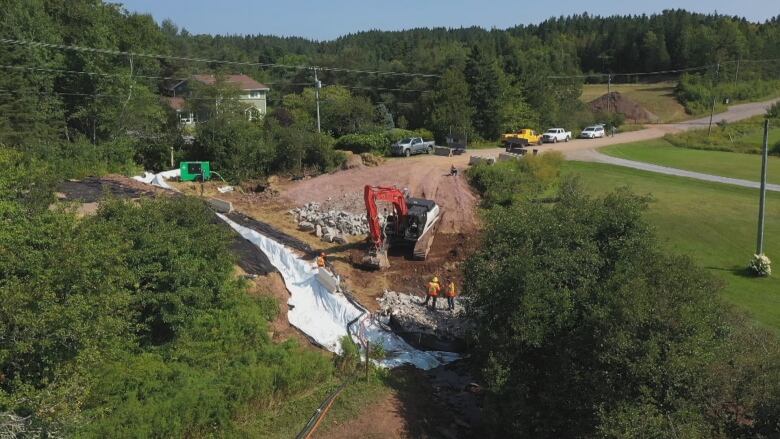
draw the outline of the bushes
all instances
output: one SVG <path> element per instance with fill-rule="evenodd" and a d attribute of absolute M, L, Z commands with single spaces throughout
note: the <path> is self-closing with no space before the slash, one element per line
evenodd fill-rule
<path fill-rule="evenodd" d="M 494 165 L 482 163 L 470 168 L 467 175 L 471 184 L 480 194 L 483 198 L 483 206 L 488 208 L 497 205 L 507 206 L 519 199 L 533 197 L 538 195 L 557 180 L 563 158 L 560 153 L 548 153 L 537 156 L 526 156 L 519 160 L 512 160 L 499 162 Z"/>
<path fill-rule="evenodd" d="M 382 155 L 389 153 L 389 147 L 392 142 L 384 135 L 377 132 L 372 134 L 348 134 L 341 137 L 335 142 L 335 148 L 352 152 L 358 154 L 369 152 Z"/>
<path fill-rule="evenodd" d="M 381 133 L 377 132 L 368 134 L 348 134 L 341 137 L 335 142 L 335 149 L 350 151 L 357 154 L 368 152 L 381 155 L 389 155 L 389 146 L 393 143 L 404 138 L 413 137 L 420 137 L 425 140 L 429 140 L 433 139 L 433 135 L 429 130 L 422 128 L 413 131 L 396 128 Z"/>
<path fill-rule="evenodd" d="M 272 344 L 267 334 L 267 321 L 279 312 L 274 298 L 251 299 L 246 295 L 242 282 L 234 276 L 233 258 L 229 252 L 230 232 L 214 222 L 213 215 L 198 199 L 170 198 L 132 202 L 109 201 L 92 217 L 78 219 L 69 213 L 49 210 L 19 212 L 15 195 L 20 174 L 0 174 L 0 279 L 0 334 L 15 340 L 11 343 L 0 343 L 0 411 L 18 414 L 47 429 L 79 437 L 173 437 L 221 435 L 230 430 L 235 412 L 250 402 L 259 407 L 281 404 L 296 394 L 331 379 L 334 368 L 326 355 L 301 349 L 294 343 Z"/>
<path fill-rule="evenodd" d="M 724 437 L 757 437 L 744 420 L 753 416 L 753 408 L 760 406 L 763 382 L 750 382 L 752 373 L 742 374 L 734 362 L 762 364 L 766 358 L 777 358 L 778 351 L 760 352 L 747 361 L 734 334 L 752 329 L 729 318 L 730 312 L 717 300 L 718 282 L 686 258 L 666 255 L 660 251 L 643 214 L 648 200 L 622 190 L 597 198 L 587 197 L 574 182 L 564 182 L 554 205 L 520 201 L 507 208 L 497 207 L 489 211 L 485 241 L 490 243 L 466 262 L 464 289 L 474 300 L 470 313 L 477 321 L 473 357 L 479 360 L 487 390 L 485 410 L 489 435 L 497 437 L 649 437 L 708 437 L 742 424 L 745 432 Z"/>

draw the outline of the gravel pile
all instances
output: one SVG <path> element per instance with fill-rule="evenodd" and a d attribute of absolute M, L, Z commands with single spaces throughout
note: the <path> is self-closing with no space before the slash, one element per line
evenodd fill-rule
<path fill-rule="evenodd" d="M 452 312 L 446 309 L 447 303 L 446 298 L 440 295 L 437 302 L 437 310 L 432 310 L 428 307 L 422 305 L 424 298 L 409 294 L 386 291 L 382 297 L 377 299 L 380 306 L 380 314 L 390 319 L 405 332 L 426 334 L 443 339 L 453 339 L 464 340 L 467 332 L 471 329 L 471 325 L 464 317 L 465 311 L 463 303 L 464 299 L 458 296 L 455 301 L 455 308 Z"/>
<path fill-rule="evenodd" d="M 290 212 L 298 223 L 299 229 L 313 233 L 326 242 L 335 242 L 341 244 L 347 244 L 347 236 L 358 236 L 368 234 L 369 231 L 365 214 L 354 214 L 339 210 L 327 210 L 323 209 L 320 203 L 311 202 L 300 208 L 293 209 Z"/>

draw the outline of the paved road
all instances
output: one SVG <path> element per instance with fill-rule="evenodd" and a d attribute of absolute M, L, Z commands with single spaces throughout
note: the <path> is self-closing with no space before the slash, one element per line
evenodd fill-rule
<path fill-rule="evenodd" d="M 591 149 L 574 151 L 570 154 L 567 154 L 567 158 L 574 160 L 609 164 L 663 174 L 678 176 L 713 182 L 728 184 L 758 189 L 760 186 L 760 182 L 725 177 L 714 175 L 695 172 L 652 164 L 607 156 Z M 770 191 L 780 192 L 780 185 L 774 184 L 767 184 L 767 190 Z"/>
<path fill-rule="evenodd" d="M 606 146 L 660 138 L 667 134 L 685 131 L 691 129 L 706 127 L 709 122 L 709 117 L 702 118 L 673 124 L 660 124 L 636 131 L 618 134 L 613 137 L 607 137 L 599 139 L 578 139 L 568 142 L 527 148 L 542 151 L 560 151 L 570 160 L 603 163 L 660 173 L 752 188 L 759 188 L 759 182 L 724 177 L 651 164 L 612 157 L 599 153 L 598 149 Z M 776 102 L 780 102 L 780 98 L 772 100 L 731 106 L 726 112 L 716 114 L 713 118 L 713 123 L 720 121 L 732 122 L 763 114 L 769 106 Z M 780 191 L 780 185 L 768 184 L 767 189 L 773 191 Z"/>

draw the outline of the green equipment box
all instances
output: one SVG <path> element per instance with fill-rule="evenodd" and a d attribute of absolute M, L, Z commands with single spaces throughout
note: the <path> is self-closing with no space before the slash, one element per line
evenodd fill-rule
<path fill-rule="evenodd" d="M 211 176 L 210 167 L 210 162 L 206 161 L 202 162 L 198 161 L 199 162 L 181 162 L 180 165 L 180 181 L 199 181 L 197 180 L 205 181 L 210 180 Z"/>

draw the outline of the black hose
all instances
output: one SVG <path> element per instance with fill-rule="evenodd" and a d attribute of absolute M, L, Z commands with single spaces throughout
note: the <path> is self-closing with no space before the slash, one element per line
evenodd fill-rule
<path fill-rule="evenodd" d="M 344 382 L 326 397 L 326 398 L 315 411 L 310 418 L 307 423 L 301 431 L 296 437 L 296 439 L 304 439 L 309 437 L 316 427 L 320 420 L 337 396 L 342 392 L 349 382 Z"/>

